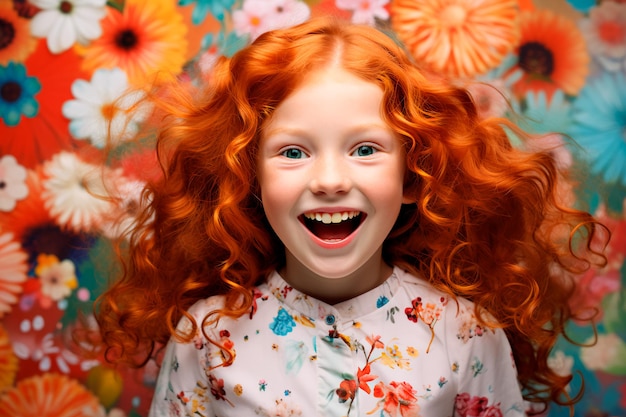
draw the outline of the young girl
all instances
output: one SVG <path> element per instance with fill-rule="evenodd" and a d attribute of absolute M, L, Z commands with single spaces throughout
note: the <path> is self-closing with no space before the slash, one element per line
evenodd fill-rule
<path fill-rule="evenodd" d="M 556 374 L 548 365 L 548 355 L 568 320 L 577 316 L 567 303 L 573 288 L 571 277 L 603 259 L 591 246 L 599 226 L 588 213 L 562 206 L 558 173 L 549 153 L 527 153 L 512 147 L 503 128 L 522 133 L 506 120 L 481 120 L 468 93 L 420 70 L 390 38 L 375 29 L 317 19 L 293 28 L 266 33 L 231 59 L 221 59 L 204 90 L 193 98 L 182 90 L 159 103 L 167 114 L 157 143 L 164 177 L 147 188 L 148 206 L 131 236 L 124 275 L 99 300 L 97 316 L 109 359 L 145 362 L 167 343 L 150 415 L 223 416 L 522 416 L 528 411 L 528 402 L 573 404 L 566 389 L 572 376 Z"/>

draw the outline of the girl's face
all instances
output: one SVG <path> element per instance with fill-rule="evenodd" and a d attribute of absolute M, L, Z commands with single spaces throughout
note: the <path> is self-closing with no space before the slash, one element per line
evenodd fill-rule
<path fill-rule="evenodd" d="M 270 224 L 285 246 L 287 267 L 281 272 L 289 283 L 310 294 L 307 288 L 313 281 L 323 285 L 329 279 L 355 278 L 350 288 L 355 289 L 360 285 L 374 286 L 388 276 L 390 269 L 382 260 L 382 245 L 397 219 L 403 200 L 403 179 L 405 167 L 405 155 L 401 142 L 380 116 L 383 90 L 375 84 L 363 80 L 342 69 L 330 68 L 310 74 L 300 86 L 278 106 L 262 132 L 258 159 L 258 173 L 264 210 Z"/>

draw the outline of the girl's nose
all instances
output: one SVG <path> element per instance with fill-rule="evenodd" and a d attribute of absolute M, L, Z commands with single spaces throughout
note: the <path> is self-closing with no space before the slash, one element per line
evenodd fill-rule
<path fill-rule="evenodd" d="M 311 173 L 310 188 L 314 194 L 337 194 L 346 193 L 352 188 L 352 181 L 349 174 L 349 170 L 345 163 L 340 161 L 335 158 L 323 158 L 316 162 Z"/>

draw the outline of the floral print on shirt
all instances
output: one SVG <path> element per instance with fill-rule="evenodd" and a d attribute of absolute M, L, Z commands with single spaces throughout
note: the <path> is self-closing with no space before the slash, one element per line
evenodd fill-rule
<path fill-rule="evenodd" d="M 479 326 L 471 303 L 465 300 L 450 304 L 447 297 L 422 280 L 396 268 L 392 276 L 381 286 L 348 301 L 332 306 L 307 296 L 290 286 L 276 273 L 253 291 L 254 302 L 249 313 L 237 319 L 223 318 L 199 332 L 190 344 L 171 341 L 168 345 L 150 414 L 155 417 L 173 415 L 203 417 L 242 415 L 353 417 L 357 416 L 408 417 L 524 416 L 524 408 L 508 341 L 502 331 Z M 208 312 L 221 307 L 222 297 L 213 297 L 195 304 L 189 311 L 198 324 Z M 190 329 L 188 319 L 182 319 L 179 329 Z"/>

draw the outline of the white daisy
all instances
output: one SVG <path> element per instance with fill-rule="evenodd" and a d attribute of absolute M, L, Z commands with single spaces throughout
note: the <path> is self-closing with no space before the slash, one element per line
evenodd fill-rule
<path fill-rule="evenodd" d="M 11 306 L 18 301 L 18 296 L 23 290 L 22 284 L 26 281 L 28 269 L 28 257 L 19 243 L 15 241 L 12 233 L 4 233 L 0 235 L 0 318 L 11 311 Z"/>
<path fill-rule="evenodd" d="M 580 358 L 586 369 L 594 371 L 599 370 L 618 375 L 621 373 L 614 373 L 615 370 L 624 370 L 624 358 L 626 358 L 626 344 L 616 333 L 608 333 L 606 334 L 598 334 L 596 339 L 595 336 L 588 339 L 581 348 L 580 354 Z"/>
<path fill-rule="evenodd" d="M 77 42 L 86 45 L 90 41 L 99 37 L 102 32 L 99 22 L 106 14 L 106 0 L 30 0 L 31 4 L 41 9 L 31 20 L 31 32 L 34 37 L 46 38 L 48 47 L 51 52 L 57 54 L 65 51 L 70 48 Z"/>
<path fill-rule="evenodd" d="M 41 292 L 53 300 L 58 301 L 68 297 L 78 284 L 76 276 L 74 263 L 68 259 L 61 261 L 54 255 L 40 254 L 37 258 L 37 265 L 35 268 L 35 273 L 39 278 L 41 285 Z"/>
<path fill-rule="evenodd" d="M 71 135 L 77 139 L 89 139 L 94 146 L 101 148 L 107 143 L 109 137 L 114 143 L 132 138 L 138 132 L 138 125 L 148 116 L 148 106 L 140 102 L 146 96 L 140 91 L 128 92 L 129 85 L 126 74 L 119 68 L 112 69 L 100 69 L 94 72 L 91 82 L 80 79 L 74 81 L 71 88 L 74 99 L 65 102 L 62 107 L 63 115 L 71 120 L 69 127 Z"/>
<path fill-rule="evenodd" d="M 574 363 L 574 359 L 573 356 L 566 355 L 563 351 L 557 350 L 548 358 L 547 363 L 550 369 L 558 375 L 564 377 L 571 375 Z M 569 384 L 567 388 L 569 391 Z"/>
<path fill-rule="evenodd" d="M 112 203 L 108 197 L 108 186 L 105 181 L 113 183 L 119 174 L 115 171 L 84 162 L 76 154 L 69 152 L 60 152 L 44 164 L 43 171 L 46 178 L 42 182 L 43 189 L 42 196 L 45 207 L 60 226 L 77 232 L 94 230 L 102 220 L 104 214 L 111 211 L 113 207 Z"/>
<path fill-rule="evenodd" d="M 106 215 L 101 227 L 102 233 L 109 238 L 119 238 L 132 229 L 136 222 L 137 216 L 140 212 L 141 208 L 144 207 L 147 201 L 142 200 L 142 192 L 145 186 L 145 182 L 136 180 L 123 180 L 118 184 L 115 197 L 118 202 L 114 210 Z"/>
<path fill-rule="evenodd" d="M 28 188 L 25 183 L 27 172 L 25 168 L 18 164 L 14 156 L 10 155 L 5 155 L 0 160 L 0 211 L 10 211 L 14 209 L 17 200 L 23 200 L 28 194 Z"/>

